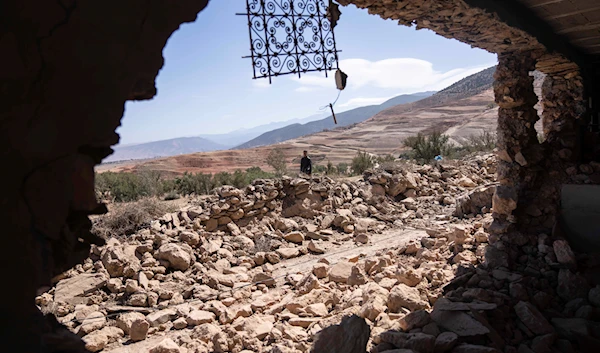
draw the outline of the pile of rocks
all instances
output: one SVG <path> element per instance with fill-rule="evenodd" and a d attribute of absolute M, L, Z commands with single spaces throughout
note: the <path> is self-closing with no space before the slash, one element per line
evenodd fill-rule
<path fill-rule="evenodd" d="M 52 312 L 74 332 L 82 337 L 91 351 L 114 349 L 128 341 L 141 343 L 160 338 L 152 344 L 155 352 L 309 352 L 313 335 L 349 314 L 356 314 L 372 322 L 372 342 L 377 343 L 381 334 L 398 326 L 404 316 L 412 311 L 431 309 L 442 295 L 442 287 L 451 281 L 461 266 L 479 264 L 489 235 L 484 231 L 492 219 L 475 208 L 461 225 L 449 225 L 456 206 L 452 195 L 477 189 L 493 179 L 493 161 L 488 155 L 480 157 L 454 165 L 426 166 L 405 165 L 400 168 L 370 172 L 358 182 L 338 182 L 329 178 L 260 180 L 243 190 L 227 187 L 220 188 L 215 195 L 199 199 L 179 212 L 166 215 L 125 240 L 109 239 L 104 247 L 94 247 L 86 262 L 56 278 L 56 286 L 36 299 L 44 312 Z M 273 275 L 275 267 L 298 256 L 320 254 L 343 240 L 368 243 L 369 235 L 409 224 L 427 226 L 429 235 L 398 248 L 330 263 L 326 255 L 316 264 L 279 278 Z"/>
<path fill-rule="evenodd" d="M 547 236 L 540 236 L 538 245 L 522 244 L 523 252 L 516 266 L 497 266 L 490 264 L 460 270 L 456 278 L 445 287 L 446 291 L 443 298 L 436 301 L 431 312 L 414 311 L 395 323 L 396 327 L 373 340 L 379 345 L 371 352 L 385 352 L 394 349 L 409 349 L 415 352 L 517 352 L 521 353 L 568 352 L 596 352 L 600 336 L 600 286 L 590 287 L 588 277 L 574 270 L 599 266 L 597 259 L 582 257 L 578 261 L 565 240 L 550 241 Z"/>

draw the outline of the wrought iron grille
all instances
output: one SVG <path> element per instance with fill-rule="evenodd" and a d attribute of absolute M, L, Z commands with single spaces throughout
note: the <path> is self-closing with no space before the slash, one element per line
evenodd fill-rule
<path fill-rule="evenodd" d="M 332 4 L 331 0 L 247 0 L 246 14 L 236 14 L 247 16 L 248 21 L 251 55 L 243 58 L 251 58 L 254 75 L 253 79 L 269 77 L 269 84 L 273 76 L 289 74 L 298 74 L 299 79 L 302 73 L 318 71 L 324 71 L 327 78 L 327 71 L 338 69 L 338 58 L 333 27 L 328 17 L 328 4 Z"/>

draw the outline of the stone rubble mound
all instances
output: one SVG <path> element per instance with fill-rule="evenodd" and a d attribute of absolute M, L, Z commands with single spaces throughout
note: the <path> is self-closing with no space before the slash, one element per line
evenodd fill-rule
<path fill-rule="evenodd" d="M 491 193 L 487 200 L 480 191 L 494 187 L 495 161 L 491 155 L 480 155 L 464 161 L 421 166 L 408 163 L 366 172 L 361 181 L 337 181 L 330 178 L 258 180 L 243 190 L 221 186 L 213 195 L 197 198 L 179 212 L 167 214 L 131 236 L 121 240 L 111 238 L 104 247 L 94 247 L 85 263 L 59 276 L 54 287 L 36 299 L 42 311 L 52 313 L 73 332 L 83 338 L 89 351 L 119 352 L 122 347 L 133 350 L 136 345 L 152 344 L 145 352 L 309 352 L 317 337 L 353 334 L 343 329 L 322 330 L 342 322 L 360 322 L 364 319 L 370 328 L 363 352 L 496 352 L 495 347 L 513 346 L 515 352 L 547 352 L 538 347 L 572 347 L 580 335 L 597 332 L 591 322 L 600 303 L 600 288 L 588 288 L 586 279 L 574 271 L 580 264 L 564 241 L 545 238 L 534 246 L 522 244 L 528 254 L 519 259 L 519 268 L 486 263 L 497 261 L 486 251 L 489 237 Z M 328 258 L 341 243 L 352 242 L 356 248 L 370 243 L 376 233 L 401 232 L 404 227 L 424 228 L 427 235 L 396 247 L 329 262 Z M 311 258 L 320 257 L 320 261 L 275 277 L 274 272 L 301 257 Z M 332 352 L 350 352 L 333 348 Z"/>

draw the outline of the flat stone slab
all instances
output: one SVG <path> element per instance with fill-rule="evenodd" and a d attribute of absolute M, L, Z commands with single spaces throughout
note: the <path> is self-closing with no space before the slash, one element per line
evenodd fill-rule
<path fill-rule="evenodd" d="M 54 302 L 62 302 L 75 305 L 80 304 L 85 304 L 86 302 L 85 295 L 94 291 L 104 286 L 107 280 L 106 276 L 99 273 L 91 274 L 83 273 L 68 279 L 64 279 L 58 282 L 55 289 L 54 298 Z"/>
<path fill-rule="evenodd" d="M 460 311 L 445 311 L 436 309 L 431 312 L 431 317 L 437 324 L 445 329 L 454 333 L 461 337 L 465 337 L 483 335 L 490 333 L 489 329 L 469 315 Z"/>
<path fill-rule="evenodd" d="M 493 303 L 466 303 L 460 302 L 442 301 L 440 302 L 436 302 L 435 307 L 437 310 L 448 311 L 463 311 L 478 310 L 476 311 L 483 310 L 483 311 L 490 310 L 495 310 L 497 307 L 497 305 Z"/>

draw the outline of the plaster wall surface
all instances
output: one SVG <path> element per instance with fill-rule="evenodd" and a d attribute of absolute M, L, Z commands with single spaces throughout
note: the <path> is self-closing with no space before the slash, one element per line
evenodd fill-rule
<path fill-rule="evenodd" d="M 561 195 L 561 221 L 563 229 L 572 247 L 579 252 L 589 253 L 600 252 L 600 185 L 576 185 L 568 184 L 562 186 Z"/>

